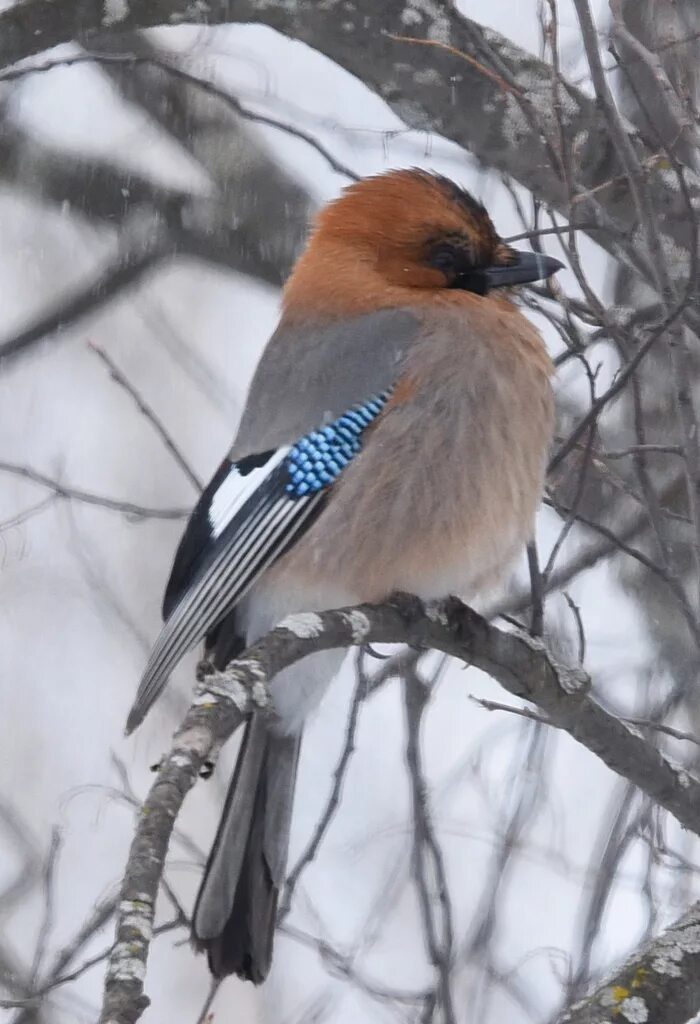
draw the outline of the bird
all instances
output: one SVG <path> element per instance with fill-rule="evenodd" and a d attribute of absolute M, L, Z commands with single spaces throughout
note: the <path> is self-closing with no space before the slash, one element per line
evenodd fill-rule
<path fill-rule="evenodd" d="M 563 266 L 549 255 L 513 249 L 500 238 L 483 204 L 453 181 L 430 171 L 410 167 L 359 179 L 321 210 L 282 293 L 281 316 L 255 370 L 233 445 L 194 509 L 178 547 L 163 601 L 164 626 L 149 658 L 126 728 L 129 733 L 140 723 L 184 653 L 203 640 L 210 663 L 219 670 L 288 615 L 381 600 L 398 591 L 429 600 L 455 595 L 469 601 L 499 583 L 533 535 L 553 427 L 552 366 L 543 337 L 517 306 L 517 287 L 548 278 Z M 246 723 L 237 762 L 195 904 L 191 936 L 217 978 L 233 973 L 259 985 L 270 971 L 278 900 L 285 881 L 295 781 L 304 725 L 340 666 L 344 651 L 316 652 L 279 673 L 270 685 L 275 715 L 253 714 Z"/>

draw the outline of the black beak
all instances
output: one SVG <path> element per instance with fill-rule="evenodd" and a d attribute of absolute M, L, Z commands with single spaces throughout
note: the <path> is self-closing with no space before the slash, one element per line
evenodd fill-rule
<path fill-rule="evenodd" d="M 488 289 L 526 284 L 545 279 L 564 267 L 563 263 L 553 257 L 533 252 L 514 251 L 515 260 L 507 265 L 487 267 L 483 272 Z"/>

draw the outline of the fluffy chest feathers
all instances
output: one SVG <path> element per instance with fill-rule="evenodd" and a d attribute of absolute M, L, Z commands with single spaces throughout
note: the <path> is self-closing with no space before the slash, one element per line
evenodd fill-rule
<path fill-rule="evenodd" d="M 357 600 L 379 600 L 398 589 L 429 598 L 455 593 L 468 598 L 493 585 L 532 533 L 553 419 L 548 362 L 539 334 L 510 303 L 446 292 L 440 299 L 383 317 L 368 316 L 344 325 L 340 336 L 330 327 L 305 337 L 300 354 L 318 349 L 314 374 L 303 375 L 295 347 L 281 360 L 282 350 L 298 339 L 280 330 L 264 357 L 275 387 L 263 375 L 251 389 L 234 460 L 226 459 L 197 504 L 179 547 L 164 600 L 165 625 L 151 653 L 129 724 L 134 728 L 183 653 L 211 631 L 229 610 L 239 605 L 239 621 L 248 639 L 273 623 L 272 611 L 295 608 L 311 610 Z M 298 368 L 283 381 L 277 379 L 285 365 Z M 362 402 L 347 409 L 353 395 Z"/>
<path fill-rule="evenodd" d="M 374 428 L 364 448 L 336 486 L 323 514 L 302 540 L 270 572 L 287 572 L 308 584 L 330 576 L 361 600 L 377 600 L 399 588 L 427 598 L 453 593 L 469 597 L 495 582 L 532 534 L 542 488 L 546 454 L 552 431 L 553 405 L 549 379 L 552 367 L 538 332 L 509 301 L 475 301 L 465 304 L 448 299 L 437 314 L 421 315 L 421 333 L 406 358 L 396 395 Z"/>

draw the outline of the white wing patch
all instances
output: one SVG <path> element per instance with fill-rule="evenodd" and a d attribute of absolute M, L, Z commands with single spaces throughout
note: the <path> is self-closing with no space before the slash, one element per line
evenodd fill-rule
<path fill-rule="evenodd" d="M 290 446 L 284 446 L 277 450 L 265 464 L 252 470 L 243 476 L 235 463 L 212 497 L 208 513 L 208 517 L 213 538 L 218 538 L 245 502 L 270 473 L 290 452 Z"/>

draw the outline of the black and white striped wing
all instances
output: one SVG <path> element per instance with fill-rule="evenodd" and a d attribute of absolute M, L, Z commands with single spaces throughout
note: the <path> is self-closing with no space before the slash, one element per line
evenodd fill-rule
<path fill-rule="evenodd" d="M 301 495 L 290 491 L 289 447 L 234 462 L 225 460 L 193 512 L 177 552 L 163 603 L 164 625 L 151 653 L 127 722 L 127 734 L 139 725 L 167 682 L 169 676 L 184 654 L 198 643 L 244 595 L 260 576 L 320 510 L 325 494 L 321 489 Z"/>
<path fill-rule="evenodd" d="M 388 389 L 347 410 L 338 418 L 301 437 L 295 445 L 245 457 L 234 464 L 226 459 L 202 496 L 191 517 L 179 547 L 164 598 L 163 609 L 165 623 L 153 649 L 126 724 L 130 733 L 142 720 L 182 656 L 214 629 L 263 573 L 276 560 L 320 511 L 329 489 L 361 449 L 365 432 L 381 413 L 392 393 Z"/>

